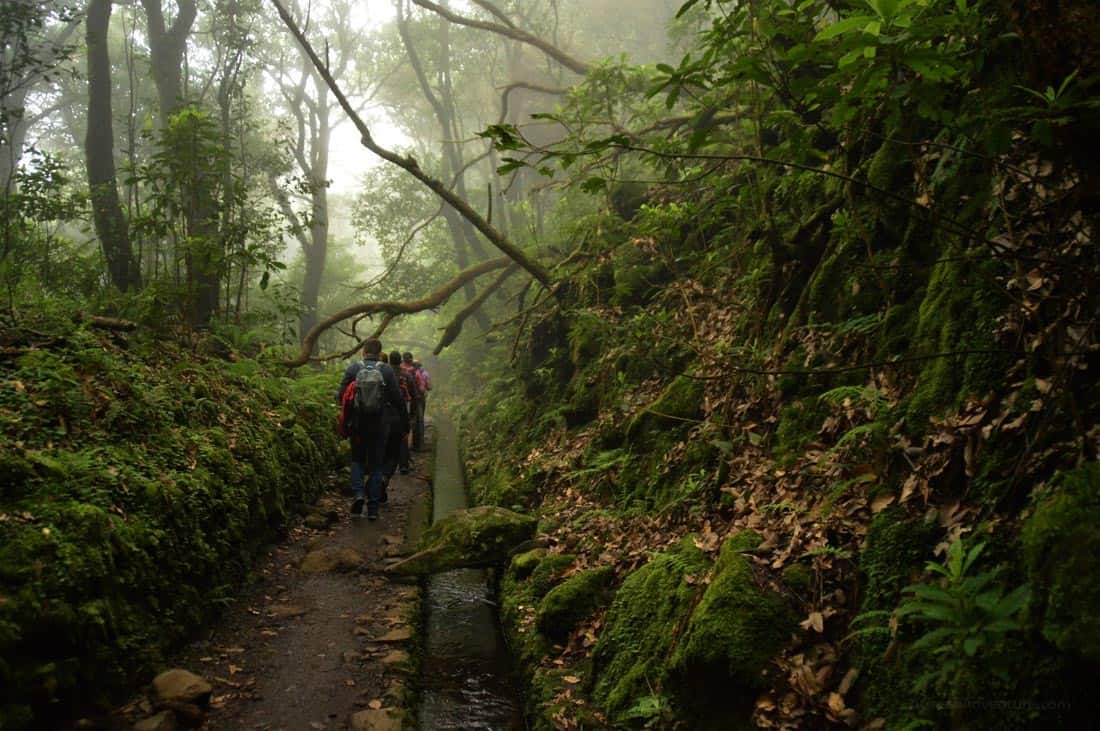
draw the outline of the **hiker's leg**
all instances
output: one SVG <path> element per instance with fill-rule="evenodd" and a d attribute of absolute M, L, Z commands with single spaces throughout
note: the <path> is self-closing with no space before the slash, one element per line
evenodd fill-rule
<path fill-rule="evenodd" d="M 367 444 L 366 467 L 368 475 L 367 484 L 367 497 L 368 511 L 376 510 L 381 498 L 383 474 L 383 464 L 387 432 L 383 430 L 376 433 L 370 434 L 366 437 Z"/>

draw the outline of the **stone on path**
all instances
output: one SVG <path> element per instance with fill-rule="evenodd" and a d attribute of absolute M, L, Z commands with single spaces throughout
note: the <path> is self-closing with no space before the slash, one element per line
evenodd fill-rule
<path fill-rule="evenodd" d="M 388 643 L 393 642 L 403 642 L 411 639 L 412 635 L 411 629 L 407 627 L 399 627 L 389 631 L 384 635 L 374 641 L 379 642 Z"/>
<path fill-rule="evenodd" d="M 391 714 L 389 709 L 370 709 L 355 713 L 351 720 L 351 731 L 401 731 L 402 723 L 400 719 Z"/>
<path fill-rule="evenodd" d="M 313 551 L 305 556 L 301 564 L 301 570 L 305 573 L 349 572 L 359 569 L 363 563 L 363 558 L 359 553 L 352 549 L 344 547 L 328 547 Z"/>
<path fill-rule="evenodd" d="M 388 667 L 405 664 L 409 661 L 410 657 L 409 653 L 402 650 L 394 650 L 385 655 L 381 660 L 382 664 Z"/>
<path fill-rule="evenodd" d="M 176 731 L 177 726 L 175 717 L 172 711 L 165 710 L 151 717 L 140 721 L 134 724 L 133 731 Z"/>
<path fill-rule="evenodd" d="M 465 510 L 458 510 L 442 519 L 425 531 L 421 543 L 422 549 L 408 558 L 386 567 L 387 574 L 422 575 L 437 573 L 459 568 L 484 568 L 505 562 L 516 546 L 530 539 L 535 533 L 537 520 L 533 517 L 494 506 L 480 506 Z"/>
<path fill-rule="evenodd" d="M 287 619 L 302 616 L 308 611 L 301 607 L 287 604 L 275 605 L 269 608 L 267 614 L 270 618 L 277 619 Z"/>
<path fill-rule="evenodd" d="M 187 670 L 181 669 L 174 669 L 163 672 L 153 679 L 153 687 L 156 701 L 162 704 L 177 703 L 204 705 L 208 702 L 213 689 L 211 685 L 201 677 Z"/>

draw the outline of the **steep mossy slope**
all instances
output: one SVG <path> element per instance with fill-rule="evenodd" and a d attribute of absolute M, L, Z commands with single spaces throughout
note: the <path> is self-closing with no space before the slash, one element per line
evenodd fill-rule
<path fill-rule="evenodd" d="M 749 194 L 750 176 L 731 169 L 698 196 L 656 187 L 631 222 L 561 224 L 557 235 L 591 242 L 590 263 L 575 268 L 559 302 L 534 316 L 516 342 L 513 368 L 499 369 L 468 407 L 468 465 L 475 498 L 537 513 L 551 554 L 517 558 L 501 586 L 507 624 L 532 684 L 531 713 L 537 725 L 734 727 L 873 723 L 877 727 L 1023 728 L 1083 722 L 1095 704 L 1082 681 L 1100 668 L 1090 630 L 1099 579 L 1096 563 L 1098 413 L 1095 332 L 1078 316 L 1096 303 L 1077 270 L 1097 271 L 1093 250 L 1068 243 L 1022 257 L 1063 256 L 1064 266 L 1034 269 L 1014 258 L 991 255 L 988 243 L 934 226 L 918 210 L 796 172 L 777 178 L 774 220 L 763 232 Z M 961 224 L 980 228 L 999 178 L 962 164 L 931 182 L 919 174 L 933 159 L 910 151 L 892 173 L 880 159 L 889 143 L 879 142 L 870 172 L 910 195 L 962 196 Z M 563 576 L 613 569 L 612 594 L 563 627 L 538 617 L 549 586 L 533 587 L 525 565 L 568 555 Z M 759 545 L 734 555 L 722 545 L 749 528 L 761 537 Z M 918 594 L 941 591 L 957 603 L 951 611 L 919 607 Z M 928 569 L 929 562 L 949 573 L 950 557 L 978 551 L 955 578 Z M 621 236 L 590 235 L 593 225 Z"/>
<path fill-rule="evenodd" d="M 331 376 L 292 378 L 250 359 L 216 360 L 168 342 L 53 324 L 4 331 L 5 350 L 0 361 L 0 597 L 0 720 L 2 728 L 45 727 L 77 709 L 69 703 L 104 703 L 156 670 L 164 654 L 229 602 L 259 546 L 276 536 L 296 510 L 316 498 L 337 455 Z"/>

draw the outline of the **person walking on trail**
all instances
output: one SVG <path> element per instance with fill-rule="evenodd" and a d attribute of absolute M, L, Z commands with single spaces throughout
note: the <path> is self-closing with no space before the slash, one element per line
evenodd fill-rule
<path fill-rule="evenodd" d="M 420 400 L 418 402 L 418 422 L 420 431 L 418 440 L 421 450 L 424 446 L 424 435 L 425 423 L 426 401 L 429 393 L 432 389 L 432 385 L 429 372 L 423 367 L 420 361 L 414 359 L 413 365 L 420 377 L 420 381 L 423 387 Z"/>
<path fill-rule="evenodd" d="M 405 419 L 406 428 L 402 434 L 401 440 L 397 446 L 399 467 L 401 474 L 408 474 L 410 466 L 410 452 L 409 437 L 412 431 L 413 420 L 417 411 L 416 399 L 418 392 L 414 376 L 409 370 L 404 368 L 401 355 L 397 350 L 390 354 L 392 362 L 396 364 L 395 368 L 401 391 L 405 401 Z"/>
<path fill-rule="evenodd" d="M 351 452 L 351 469 L 350 486 L 353 497 L 351 510 L 353 517 L 362 515 L 365 502 L 368 520 L 377 519 L 383 496 L 383 462 L 387 435 L 388 411 L 405 410 L 405 404 L 394 372 L 391 366 L 380 361 L 382 346 L 379 340 L 372 338 L 365 342 L 363 348 L 363 360 L 351 363 L 345 371 L 337 397 L 341 404 L 340 425 L 341 434 L 348 438 Z"/>
<path fill-rule="evenodd" d="M 423 447 L 423 416 L 424 412 L 423 403 L 426 390 L 422 376 L 414 364 L 414 358 L 412 352 L 404 352 L 402 358 L 401 370 L 407 373 L 415 386 L 415 393 L 410 404 L 410 410 L 412 434 L 412 450 L 421 451 Z"/>
<path fill-rule="evenodd" d="M 384 488 L 388 487 L 389 482 L 399 467 L 403 469 L 403 474 L 407 474 L 409 465 L 408 444 L 408 434 L 410 430 L 409 414 L 405 395 L 410 388 L 405 375 L 399 368 L 396 372 L 400 392 L 402 396 L 402 406 L 398 409 L 391 409 L 389 413 L 392 414 L 387 439 L 384 464 Z M 402 355 L 395 350 L 388 355 L 389 363 L 400 364 Z M 383 489 L 383 499 L 386 495 L 387 490 Z"/>

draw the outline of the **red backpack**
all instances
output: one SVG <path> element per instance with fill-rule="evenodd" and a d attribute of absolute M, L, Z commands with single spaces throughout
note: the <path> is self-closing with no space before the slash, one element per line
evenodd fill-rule
<path fill-rule="evenodd" d="M 341 397 L 341 408 L 338 420 L 338 432 L 340 436 L 345 438 L 353 436 L 354 410 L 354 404 L 356 392 L 356 383 L 353 379 L 348 385 Z"/>

